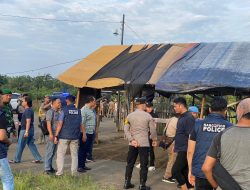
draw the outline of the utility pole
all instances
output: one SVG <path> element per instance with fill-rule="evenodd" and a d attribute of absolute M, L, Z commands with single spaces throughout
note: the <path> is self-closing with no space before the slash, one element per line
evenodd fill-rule
<path fill-rule="evenodd" d="M 123 14 L 122 24 L 121 33 L 121 45 L 123 45 L 124 36 L 124 32 L 125 18 L 125 14 Z"/>
<path fill-rule="evenodd" d="M 118 93 L 117 104 L 118 102 L 117 107 L 117 114 L 116 123 L 117 131 L 119 131 L 120 127 L 120 112 L 121 102 L 120 104 L 121 99 L 121 97 L 120 99 L 121 93 L 119 89 L 118 91 Z M 125 14 L 123 14 L 123 18 L 121 24 L 122 24 L 121 31 L 121 45 L 123 45 L 124 37 L 124 32 L 125 18 Z"/>

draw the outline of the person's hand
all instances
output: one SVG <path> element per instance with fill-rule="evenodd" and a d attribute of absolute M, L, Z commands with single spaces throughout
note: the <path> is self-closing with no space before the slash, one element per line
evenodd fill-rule
<path fill-rule="evenodd" d="M 24 138 L 28 138 L 29 134 L 27 130 L 24 134 Z"/>
<path fill-rule="evenodd" d="M 86 134 L 83 134 L 82 138 L 82 142 L 86 142 L 87 138 Z"/>
<path fill-rule="evenodd" d="M 49 136 L 49 140 L 53 142 L 54 141 L 54 137 L 53 134 L 50 134 Z"/>
<path fill-rule="evenodd" d="M 131 145 L 135 147 L 135 148 L 139 147 L 139 145 L 138 141 L 134 140 L 132 140 L 131 143 Z"/>
<path fill-rule="evenodd" d="M 9 146 L 12 144 L 12 140 L 9 139 L 6 144 Z"/>
<path fill-rule="evenodd" d="M 54 144 L 58 144 L 58 137 L 56 135 L 54 138 Z"/>
<path fill-rule="evenodd" d="M 193 186 L 195 186 L 195 176 L 192 175 L 191 172 L 189 172 L 188 177 L 189 183 Z"/>
<path fill-rule="evenodd" d="M 152 143 L 153 148 L 154 147 L 157 147 L 158 145 L 158 143 L 155 139 Z"/>

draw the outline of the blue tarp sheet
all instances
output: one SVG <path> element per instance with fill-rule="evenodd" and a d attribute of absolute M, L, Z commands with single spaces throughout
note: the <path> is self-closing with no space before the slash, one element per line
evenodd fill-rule
<path fill-rule="evenodd" d="M 156 84 L 156 90 L 161 91 L 175 93 L 184 93 L 207 90 L 209 89 L 220 88 L 250 89 L 250 42 L 223 42 L 221 43 L 201 43 L 197 46 L 191 50 L 181 59 L 172 65 L 162 76 Z"/>

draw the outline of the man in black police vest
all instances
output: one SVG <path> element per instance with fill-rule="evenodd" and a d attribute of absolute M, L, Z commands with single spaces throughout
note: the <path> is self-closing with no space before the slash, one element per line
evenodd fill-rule
<path fill-rule="evenodd" d="M 210 114 L 203 120 L 197 120 L 195 124 L 194 130 L 192 132 L 189 140 L 188 149 L 188 154 L 189 176 L 189 181 L 194 187 L 195 185 L 196 190 L 202 190 L 204 189 L 209 190 L 213 190 L 213 187 L 209 183 L 201 169 L 210 146 L 215 135 L 233 125 L 225 118 L 227 106 L 227 101 L 222 97 L 215 97 L 211 102 L 209 112 L 210 110 Z"/>

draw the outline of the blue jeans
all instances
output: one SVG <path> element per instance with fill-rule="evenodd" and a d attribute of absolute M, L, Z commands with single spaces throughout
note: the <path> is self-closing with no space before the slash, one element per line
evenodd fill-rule
<path fill-rule="evenodd" d="M 57 150 L 57 145 L 53 143 L 53 142 L 48 139 L 47 140 L 46 150 L 45 157 L 45 161 L 44 159 L 45 165 L 45 171 L 51 170 L 53 169 L 52 165 L 53 159 Z M 48 138 L 47 136 L 46 138 Z"/>
<path fill-rule="evenodd" d="M 93 136 L 95 135 L 91 134 L 92 135 L 88 134 L 85 135 L 87 135 L 87 139 L 85 143 L 82 142 L 82 135 L 83 135 L 81 132 L 79 139 L 79 143 L 78 160 L 78 168 L 84 168 L 85 166 L 85 162 L 87 157 L 87 153 L 89 153 L 91 149 L 92 146 L 93 148 Z"/>
<path fill-rule="evenodd" d="M 14 190 L 14 180 L 12 172 L 7 158 L 2 158 L 4 159 L 0 159 L 0 177 L 2 182 L 3 188 L 3 190 Z"/>
<path fill-rule="evenodd" d="M 42 160 L 42 158 L 39 153 L 35 144 L 34 143 L 35 139 L 34 138 L 34 128 L 32 128 L 29 130 L 29 134 L 27 138 L 24 138 L 25 130 L 21 130 L 20 133 L 17 146 L 15 158 L 15 162 L 21 162 L 21 159 L 23 151 L 26 145 L 27 144 L 31 152 L 35 159 L 36 160 Z"/>

